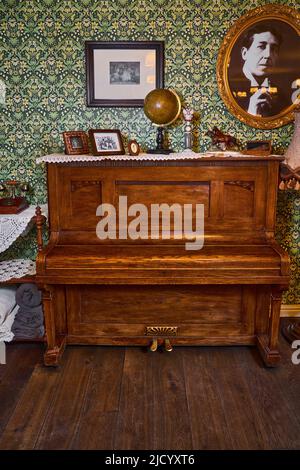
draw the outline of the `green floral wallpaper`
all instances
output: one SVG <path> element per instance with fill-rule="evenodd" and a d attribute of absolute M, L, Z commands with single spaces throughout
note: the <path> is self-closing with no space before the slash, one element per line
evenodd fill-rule
<path fill-rule="evenodd" d="M 6 103 L 1 105 L 0 136 L 1 147 L 0 160 L 0 179 L 13 178 L 29 181 L 33 189 L 30 198 L 33 203 L 46 201 L 45 172 L 43 166 L 37 166 L 35 160 L 38 156 L 63 150 L 62 131 L 79 129 L 86 130 L 93 127 L 120 128 L 125 139 L 136 138 L 144 149 L 155 141 L 155 131 L 140 108 L 87 108 L 85 101 L 85 79 L 84 40 L 165 40 L 165 86 L 174 88 L 181 96 L 184 103 L 193 107 L 198 114 L 195 129 L 195 149 L 201 151 L 208 149 L 211 140 L 205 133 L 214 125 L 234 135 L 242 142 L 253 139 L 272 139 L 277 152 L 283 152 L 291 140 L 293 124 L 275 130 L 263 131 L 248 127 L 229 114 L 218 93 L 215 73 L 217 56 L 222 39 L 232 24 L 244 13 L 267 2 L 255 0 L 64 0 L 0 0 L 0 79 L 6 84 Z M 300 200 L 292 191 L 279 195 L 277 232 L 279 241 L 290 253 L 292 260 L 293 279 L 290 290 L 285 297 L 286 303 L 300 303 L 300 265 L 299 248 Z M 21 256 L 35 258 L 34 233 L 24 239 L 19 240 L 13 247 L 2 255 L 2 259 Z M 179 151 L 183 146 L 183 125 L 172 127 L 169 135 L 172 147 Z M 299 8 L 299 0 L 281 1 L 277 3 Z"/>

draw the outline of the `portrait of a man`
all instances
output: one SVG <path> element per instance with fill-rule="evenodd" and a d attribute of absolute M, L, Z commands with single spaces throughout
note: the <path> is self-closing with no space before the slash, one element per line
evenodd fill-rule
<path fill-rule="evenodd" d="M 265 117 L 270 117 L 278 115 L 288 108 L 295 102 L 300 91 L 300 38 L 296 30 L 284 21 L 270 19 L 257 22 L 244 30 L 237 39 L 232 49 L 228 66 L 228 84 L 233 98 L 241 108 L 252 116 Z"/>

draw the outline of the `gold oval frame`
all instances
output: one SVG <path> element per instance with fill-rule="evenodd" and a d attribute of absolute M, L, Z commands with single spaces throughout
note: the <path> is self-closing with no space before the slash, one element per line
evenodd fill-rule
<path fill-rule="evenodd" d="M 250 126 L 260 129 L 271 129 L 280 127 L 287 124 L 294 119 L 294 115 L 293 111 L 297 103 L 295 103 L 286 108 L 280 113 L 273 116 L 265 117 L 255 116 L 242 109 L 236 101 L 232 94 L 228 81 L 228 67 L 232 49 L 240 35 L 248 28 L 258 22 L 266 20 L 278 20 L 286 23 L 294 29 L 300 37 L 300 12 L 293 8 L 276 4 L 268 4 L 251 10 L 236 21 L 225 36 L 218 55 L 217 64 L 217 81 L 220 95 L 228 109 L 231 113 L 241 121 Z"/>

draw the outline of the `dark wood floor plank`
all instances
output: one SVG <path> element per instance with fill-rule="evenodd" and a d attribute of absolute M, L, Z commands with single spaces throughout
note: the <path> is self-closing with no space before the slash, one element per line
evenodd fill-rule
<path fill-rule="evenodd" d="M 63 365 L 57 369 L 44 368 L 41 364 L 43 345 L 17 344 L 9 347 L 8 361 L 0 376 L 0 425 L 3 429 L 0 449 L 126 449 L 130 450 L 191 449 L 300 449 L 300 367 L 291 363 L 293 349 L 281 338 L 280 348 L 283 358 L 281 365 L 274 369 L 265 369 L 255 348 L 245 347 L 176 347 L 172 353 L 151 353 L 139 348 L 95 347 L 68 347 L 63 357 Z"/>
<path fill-rule="evenodd" d="M 49 412 L 38 439 L 35 448 L 47 450 L 58 450 L 71 448 L 73 440 L 76 435 L 80 422 L 85 396 L 91 375 L 93 359 L 93 355 L 96 349 L 92 347 L 69 347 L 66 352 L 65 360 L 67 361 L 62 372 L 59 383 L 57 385 L 57 391 L 56 396 L 51 405 Z"/>
<path fill-rule="evenodd" d="M 8 351 L 6 361 L 6 365 L 0 366 L 6 368 L 0 379 L 0 437 L 5 427 L 17 404 L 20 396 L 36 364 L 42 360 L 43 346 L 34 344 L 22 344 L 17 347 L 17 345 L 12 345 L 7 348 Z"/>
<path fill-rule="evenodd" d="M 257 351 L 253 350 L 251 361 L 243 348 L 235 361 L 235 366 L 236 370 L 244 374 L 246 380 L 251 394 L 252 399 L 255 404 L 256 412 L 259 416 L 264 428 L 265 433 L 264 435 L 268 442 L 267 449 L 300 449 L 300 432 L 299 421 L 293 408 L 296 405 L 288 403 L 287 394 L 288 383 L 285 380 L 285 387 L 281 388 L 280 383 L 284 374 L 283 372 L 282 365 L 274 369 L 268 369 L 263 366 L 258 355 Z"/>
<path fill-rule="evenodd" d="M 292 355 L 296 350 L 292 348 L 292 345 L 283 337 L 281 337 L 280 346 L 280 351 L 282 355 L 282 360 L 280 370 L 281 371 L 279 383 L 280 387 L 284 390 L 284 393 L 286 397 L 286 401 L 290 407 L 292 407 L 293 412 L 300 422 L 300 364 L 292 364 Z M 288 323 L 292 320 L 286 318 L 282 320 L 282 326 L 287 323 Z"/>
<path fill-rule="evenodd" d="M 126 351 L 117 433 L 114 449 L 187 449 L 192 449 L 192 442 L 185 388 L 183 365 L 180 351 L 172 353 L 162 352 L 151 353 L 129 348 Z"/>
<path fill-rule="evenodd" d="M 72 449 L 112 449 L 116 430 L 117 417 L 119 408 L 120 395 L 124 361 L 125 348 L 116 348 L 106 347 L 97 349 L 93 361 L 93 369 L 88 391 L 86 395 L 83 411 L 79 428 L 76 436 L 72 443 Z"/>
<path fill-rule="evenodd" d="M 10 367 L 7 366 L 14 363 L 14 360 L 18 360 L 19 358 L 19 352 L 18 348 L 14 347 L 14 345 L 8 344 L 6 346 L 6 364 L 0 364 L 0 384 L 1 384 L 4 377 L 9 371 Z"/>
<path fill-rule="evenodd" d="M 222 406 L 220 393 L 216 383 L 219 368 L 222 367 L 222 360 L 217 369 L 212 368 L 211 357 L 214 353 L 213 348 L 186 348 L 182 351 L 183 357 L 187 395 L 191 425 L 193 445 L 193 449 L 200 449 L 204 450 L 211 449 L 227 449 L 232 447 L 232 442 L 230 432 L 225 417 L 225 413 Z"/>
<path fill-rule="evenodd" d="M 26 450 L 34 448 L 43 424 L 46 418 L 55 393 L 56 393 L 58 383 L 62 372 L 61 369 L 51 368 L 46 368 L 42 365 L 37 365 L 34 370 L 3 433 L 0 439 L 0 449 L 22 450 Z"/>
<path fill-rule="evenodd" d="M 213 395 L 212 400 L 216 401 L 216 397 L 220 398 L 217 410 L 218 415 L 213 414 L 213 419 L 216 419 L 216 425 L 219 427 L 217 435 L 224 440 L 220 448 L 233 449 L 258 449 L 262 448 L 261 438 L 262 434 L 260 424 L 256 422 L 253 418 L 254 411 L 252 406 L 250 393 L 246 383 L 243 381 L 233 365 L 235 356 L 238 355 L 240 350 L 244 349 L 246 354 L 251 361 L 250 348 L 222 347 L 218 348 L 205 348 L 206 370 L 211 371 L 210 375 L 213 385 L 210 391 Z M 226 433 L 226 436 L 220 434 L 220 425 Z M 214 442 L 207 443 L 208 448 L 213 448 Z M 200 355 L 202 350 L 197 348 Z M 226 424 L 224 428 L 224 420 Z"/>
<path fill-rule="evenodd" d="M 213 356 L 219 365 L 223 361 L 222 367 L 218 369 L 218 377 L 217 386 L 219 387 L 223 409 L 232 440 L 232 449 L 239 450 L 244 450 L 248 449 L 259 450 L 265 448 L 263 426 L 255 410 L 255 405 L 248 382 L 244 380 L 242 371 L 237 368 L 236 362 L 238 362 L 239 355 L 243 354 L 245 358 L 244 370 L 252 360 L 252 347 L 226 347 L 216 349 Z"/>
<path fill-rule="evenodd" d="M 117 426 L 114 445 L 114 449 L 128 450 L 154 449 L 153 438 L 154 438 L 152 425 L 153 421 L 153 374 L 152 370 L 153 366 L 154 354 L 150 353 L 139 348 L 126 348 L 120 402 Z"/>
<path fill-rule="evenodd" d="M 153 405 L 152 427 L 153 431 L 153 445 L 155 450 L 172 449 L 177 450 L 192 449 L 192 437 L 189 412 L 187 401 L 182 355 L 182 351 L 177 348 L 171 353 L 168 352 L 148 353 L 153 355 L 153 396 L 154 400 Z"/>

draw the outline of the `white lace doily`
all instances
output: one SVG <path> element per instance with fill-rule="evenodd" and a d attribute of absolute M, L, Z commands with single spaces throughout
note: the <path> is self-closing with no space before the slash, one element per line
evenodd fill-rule
<path fill-rule="evenodd" d="M 12 243 L 21 235 L 25 236 L 32 227 L 32 220 L 35 215 L 36 206 L 32 205 L 26 209 L 18 214 L 0 214 L 0 253 L 3 252 L 12 245 Z M 47 205 L 41 205 L 42 214 L 47 217 Z"/>
<path fill-rule="evenodd" d="M 2 261 L 0 263 L 0 282 L 5 282 L 11 279 L 20 278 L 24 276 L 35 275 L 36 273 L 36 262 L 28 259 L 14 259 L 16 260 Z"/>
<path fill-rule="evenodd" d="M 126 160 L 133 161 L 131 160 L 142 161 L 156 161 L 196 159 L 216 157 L 250 157 L 247 155 L 233 151 L 197 153 L 188 150 L 179 153 L 163 154 L 152 154 L 142 153 L 137 156 L 123 155 L 102 156 L 84 155 L 51 154 L 37 158 L 36 163 L 53 163 L 84 162 L 96 162 L 109 160 L 120 161 Z"/>

